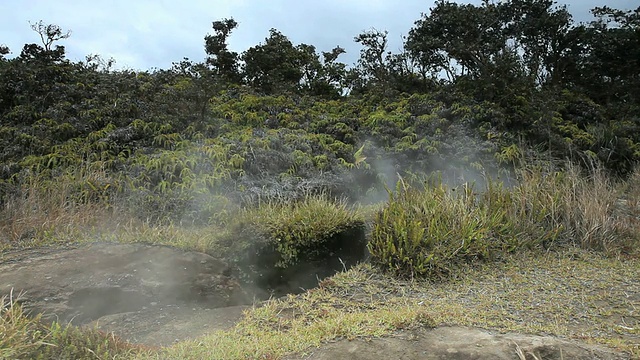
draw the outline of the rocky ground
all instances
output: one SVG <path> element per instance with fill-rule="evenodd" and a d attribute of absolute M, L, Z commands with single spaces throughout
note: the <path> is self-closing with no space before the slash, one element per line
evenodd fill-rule
<path fill-rule="evenodd" d="M 21 293 L 22 302 L 32 313 L 44 313 L 44 318 L 79 325 L 95 325 L 101 329 L 111 331 L 130 341 L 152 345 L 165 345 L 211 331 L 232 326 L 252 300 L 231 277 L 228 265 L 202 253 L 181 251 L 166 247 L 135 244 L 115 244 L 97 243 L 72 249 L 41 249 L 23 250 L 4 254 L 0 266 L 0 290 L 4 295 L 12 291 L 14 295 Z"/>
<path fill-rule="evenodd" d="M 153 346 L 166 346 L 185 339 L 192 339 L 217 329 L 231 328 L 243 315 L 244 310 L 258 304 L 253 295 L 248 293 L 233 279 L 229 267 L 224 263 L 203 253 L 181 251 L 168 247 L 133 244 L 118 244 L 97 243 L 72 248 L 19 250 L 2 254 L 0 258 L 0 293 L 18 295 L 28 310 L 34 313 L 45 313 L 45 319 L 80 325 L 97 326 L 132 342 Z M 502 334 L 497 332 L 467 327 L 440 326 L 434 329 L 414 329 L 380 338 L 333 341 L 299 355 L 291 355 L 289 359 L 363 359 L 382 358 L 415 359 L 626 359 L 631 355 L 591 345 L 550 336 L 538 336 L 510 333 Z"/>
<path fill-rule="evenodd" d="M 293 357 L 289 359 L 338 360 L 399 359 L 444 360 L 509 360 L 513 359 L 522 360 L 554 360 L 569 359 L 578 360 L 623 359 L 628 357 L 598 347 L 560 339 L 549 336 L 538 336 L 510 333 L 504 334 L 478 329 L 462 327 L 440 327 L 435 329 L 426 329 L 404 332 L 395 336 L 365 340 L 360 339 L 351 341 L 345 340 L 327 344 L 303 357 Z"/>

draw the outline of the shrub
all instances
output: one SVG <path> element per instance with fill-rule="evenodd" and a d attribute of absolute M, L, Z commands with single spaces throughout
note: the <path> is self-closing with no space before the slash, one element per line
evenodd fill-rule
<path fill-rule="evenodd" d="M 309 195 L 290 203 L 282 200 L 263 201 L 256 206 L 242 210 L 230 224 L 228 233 L 223 236 L 221 241 L 228 253 L 225 257 L 232 261 L 251 276 L 260 276 L 275 269 L 293 268 L 306 262 L 318 261 L 342 254 L 363 256 L 365 248 L 364 240 L 364 221 L 359 212 L 349 208 L 345 202 L 332 200 L 323 195 Z"/>
<path fill-rule="evenodd" d="M 403 276 L 436 277 L 445 277 L 460 263 L 493 258 L 503 253 L 518 248 L 521 244 L 516 226 L 509 217 L 505 206 L 509 201 L 508 194 L 500 187 L 490 188 L 491 196 L 480 196 L 474 192 L 472 186 L 462 186 L 458 189 L 449 189 L 438 179 L 430 182 L 423 189 L 407 186 L 401 179 L 398 183 L 395 193 L 389 192 L 388 205 L 376 214 L 373 226 L 371 239 L 368 246 L 373 262 L 384 269 Z"/>

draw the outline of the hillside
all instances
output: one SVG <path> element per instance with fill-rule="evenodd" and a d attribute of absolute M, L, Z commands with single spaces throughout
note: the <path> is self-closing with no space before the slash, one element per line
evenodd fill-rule
<path fill-rule="evenodd" d="M 113 70 L 113 61 L 90 55 L 85 62 L 70 62 L 57 42 L 70 35 L 58 26 L 41 23 L 32 25 L 43 44 L 26 44 L 18 56 L 8 59 L 9 49 L 0 46 L 0 262 L 8 262 L 14 252 L 96 243 L 142 243 L 204 253 L 229 267 L 224 276 L 255 292 L 256 300 L 298 293 L 293 308 L 309 311 L 308 317 L 278 320 L 276 325 L 288 329 L 256 328 L 287 307 L 287 296 L 246 313 L 236 332 L 211 341 L 243 342 L 234 336 L 271 336 L 289 352 L 305 350 L 278 342 L 293 325 L 330 326 L 317 320 L 360 315 L 333 310 L 352 305 L 362 310 L 365 331 L 326 334 L 300 343 L 310 346 L 342 337 L 351 338 L 388 334 L 404 326 L 453 324 L 579 338 L 616 348 L 624 356 L 638 356 L 637 292 L 630 290 L 628 303 L 613 306 L 620 318 L 589 317 L 574 328 L 562 320 L 568 313 L 543 314 L 558 326 L 505 323 L 478 311 L 485 321 L 446 315 L 452 309 L 423 310 L 394 301 L 413 301 L 425 295 L 426 283 L 446 287 L 477 275 L 467 291 L 488 291 L 499 279 L 481 281 L 492 272 L 535 272 L 513 284 L 517 296 L 525 296 L 527 286 L 544 288 L 545 296 L 555 299 L 534 269 L 563 265 L 583 269 L 586 283 L 614 282 L 619 296 L 625 285 L 637 290 L 637 276 L 624 280 L 623 271 L 637 269 L 640 137 L 640 10 L 594 9 L 592 23 L 574 23 L 567 9 L 545 0 L 529 0 L 463 5 L 440 0 L 412 26 L 400 53 L 387 51 L 387 32 L 370 30 L 353 39 L 362 46 L 359 62 L 350 66 L 339 61 L 343 48 L 318 53 L 312 44 L 293 44 L 284 34 L 273 28 L 263 42 L 237 54 L 226 46 L 238 24 L 234 19 L 216 20 L 204 40 L 207 57 L 201 62 L 185 59 L 167 70 Z M 18 303 L 3 300 L 1 329 L 29 335 L 0 343 L 0 350 L 22 359 L 43 342 L 36 334 L 57 333 L 49 326 L 33 332 Z M 372 296 L 392 290 L 397 296 L 344 305 L 337 293 L 351 286 Z M 106 358 L 143 351 L 111 337 L 100 350 Z M 72 328 L 55 342 L 86 340 L 102 344 L 102 335 Z M 194 343 L 187 342 L 154 353 L 197 357 Z M 318 315 L 313 290 L 320 280 L 318 291 L 337 302 Z M 367 288 L 369 280 L 383 277 L 403 289 Z M 364 323 L 384 313 L 391 322 L 369 327 Z M 550 281 L 560 287 L 566 274 L 555 273 Z M 424 287 L 414 294 L 407 289 L 418 281 Z M 511 268 L 528 257 L 532 260 L 517 271 Z M 574 292 L 556 301 L 578 301 Z M 604 305 L 594 298 L 587 312 Z M 606 269 L 624 269 L 612 275 Z"/>

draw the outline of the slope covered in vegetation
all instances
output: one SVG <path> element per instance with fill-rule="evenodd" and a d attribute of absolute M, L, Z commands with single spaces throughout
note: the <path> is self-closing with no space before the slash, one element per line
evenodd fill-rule
<path fill-rule="evenodd" d="M 183 60 L 169 69 L 149 71 L 114 70 L 111 62 L 94 55 L 79 63 L 67 60 L 64 47 L 53 44 L 68 35 L 55 25 L 34 24 L 44 43 L 25 45 L 18 57 L 6 58 L 9 49 L 0 46 L 0 250 L 91 239 L 160 243 L 203 251 L 243 264 L 247 248 L 273 254 L 268 265 L 283 269 L 322 253 L 340 233 L 365 234 L 372 264 L 399 277 L 447 278 L 470 263 L 504 258 L 509 253 L 571 245 L 616 255 L 638 254 L 635 163 L 640 159 L 640 9 L 625 11 L 605 7 L 593 9 L 593 22 L 576 24 L 566 9 L 546 0 L 526 0 L 466 5 L 440 0 L 414 24 L 399 54 L 387 51 L 387 32 L 368 31 L 354 38 L 362 47 L 359 61 L 351 67 L 338 61 L 343 48 L 318 53 L 313 45 L 294 43 L 274 28 L 263 42 L 239 54 L 229 50 L 226 42 L 238 25 L 232 18 L 215 21 L 205 40 L 206 61 Z"/>

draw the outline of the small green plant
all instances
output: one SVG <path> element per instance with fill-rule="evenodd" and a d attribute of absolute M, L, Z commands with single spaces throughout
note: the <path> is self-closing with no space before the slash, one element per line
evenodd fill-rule
<path fill-rule="evenodd" d="M 324 195 L 307 195 L 300 199 L 289 202 L 274 200 L 260 202 L 257 206 L 242 210 L 229 226 L 229 232 L 222 241 L 228 246 L 230 257 L 240 263 L 256 261 L 249 258 L 255 256 L 267 262 L 266 267 L 286 268 L 297 264 L 303 259 L 319 259 L 330 255 L 339 240 L 359 242 L 358 233 L 364 234 L 364 220 L 358 211 L 352 209 L 343 201 L 335 201 Z M 342 239 L 341 234 L 354 234 L 353 239 Z"/>

